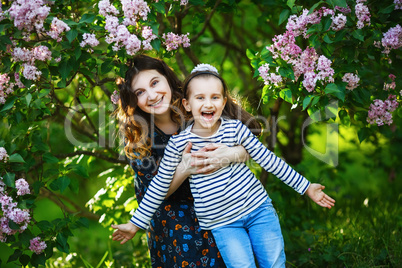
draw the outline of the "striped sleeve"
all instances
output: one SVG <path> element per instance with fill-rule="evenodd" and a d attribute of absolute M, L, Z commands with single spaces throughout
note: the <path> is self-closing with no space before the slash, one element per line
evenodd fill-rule
<path fill-rule="evenodd" d="M 248 152 L 253 159 L 262 167 L 268 172 L 273 174 L 286 184 L 291 187 L 300 194 L 304 194 L 310 184 L 310 182 L 291 167 L 288 164 L 265 147 L 251 131 L 243 124 L 239 120 L 237 127 L 238 131 L 237 132 L 238 143 L 242 145 Z"/>
<path fill-rule="evenodd" d="M 153 215 L 159 207 L 165 198 L 168 191 L 176 169 L 181 160 L 181 153 L 177 149 L 174 142 L 173 137 L 169 140 L 167 147 L 166 147 L 164 152 L 164 156 L 161 161 L 157 174 L 152 180 L 141 203 L 130 220 L 130 222 L 139 227 L 143 229 L 147 229 Z"/>

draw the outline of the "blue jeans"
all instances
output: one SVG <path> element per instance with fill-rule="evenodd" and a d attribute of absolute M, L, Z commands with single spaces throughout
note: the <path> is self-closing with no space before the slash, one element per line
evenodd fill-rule
<path fill-rule="evenodd" d="M 260 268 L 277 267 L 285 267 L 286 257 L 285 257 L 283 236 L 282 235 L 278 217 L 276 212 L 272 205 L 271 201 L 269 198 L 256 209 L 247 215 L 232 223 L 224 226 L 213 229 L 212 232 L 219 250 L 225 263 L 228 268 L 235 267 L 243 268 L 250 267 L 256 267 L 255 258 L 256 258 Z"/>

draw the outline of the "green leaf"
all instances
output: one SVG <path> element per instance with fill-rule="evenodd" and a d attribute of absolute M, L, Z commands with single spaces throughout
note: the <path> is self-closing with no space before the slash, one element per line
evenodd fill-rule
<path fill-rule="evenodd" d="M 85 166 L 80 165 L 76 164 L 78 165 L 71 165 L 71 164 L 67 167 L 72 167 L 72 171 L 78 175 L 79 175 L 85 178 L 88 178 L 89 176 L 87 169 L 87 168 L 83 167 Z"/>
<path fill-rule="evenodd" d="M 388 14 L 394 11 L 395 9 L 395 4 L 392 4 L 388 6 L 387 7 L 380 10 L 379 13 L 382 14 Z"/>
<path fill-rule="evenodd" d="M 66 33 L 66 36 L 70 44 L 71 43 L 72 43 L 74 39 L 78 36 L 78 34 L 77 30 L 73 29 L 72 29 Z"/>
<path fill-rule="evenodd" d="M 114 65 L 113 62 L 113 60 L 105 60 L 107 61 L 103 62 L 100 69 L 101 69 L 101 74 L 105 74 L 111 71 Z"/>
<path fill-rule="evenodd" d="M 346 8 L 347 7 L 347 3 L 346 0 L 329 0 L 329 1 L 332 5 L 333 8 L 335 8 L 335 6 L 338 6 Z"/>
<path fill-rule="evenodd" d="M 325 3 L 325 1 L 320 1 L 316 3 L 310 8 L 308 15 L 309 14 L 313 13 L 316 8 L 323 3 Z"/>
<path fill-rule="evenodd" d="M 61 193 L 69 186 L 70 182 L 70 178 L 66 176 L 63 176 L 59 178 L 58 179 L 60 183 L 59 186 L 60 187 L 60 191 Z"/>
<path fill-rule="evenodd" d="M 292 93 L 290 89 L 286 88 L 286 89 L 281 90 L 279 94 L 281 98 L 285 100 L 285 101 L 290 103 L 293 104 Z"/>
<path fill-rule="evenodd" d="M 330 84 L 328 84 L 324 90 L 324 91 L 326 94 L 330 94 L 337 97 L 339 99 L 343 101 L 345 100 L 345 92 L 340 89 L 336 84 L 332 83 Z"/>
<path fill-rule="evenodd" d="M 65 61 L 61 63 L 59 69 L 60 74 L 63 79 L 67 79 L 67 78 L 72 70 L 74 68 L 68 63 L 70 62 Z"/>
<path fill-rule="evenodd" d="M 278 73 L 279 71 L 279 73 L 282 77 L 291 78 L 289 79 L 294 80 L 294 73 L 292 69 L 287 67 L 280 67 Z"/>
<path fill-rule="evenodd" d="M 44 253 L 42 253 L 38 255 L 36 254 L 32 254 L 31 260 L 31 264 L 35 267 L 39 267 L 37 266 L 41 265 L 45 266 L 46 262 L 46 258 Z"/>
<path fill-rule="evenodd" d="M 76 222 L 78 223 L 82 226 L 88 228 L 89 228 L 89 220 L 86 218 L 82 217 Z"/>
<path fill-rule="evenodd" d="M 96 15 L 94 14 L 84 14 L 81 18 L 79 22 L 80 23 L 92 23 L 95 19 Z"/>
<path fill-rule="evenodd" d="M 32 96 L 29 92 L 25 97 L 26 102 L 27 106 L 28 108 L 32 99 Z"/>
<path fill-rule="evenodd" d="M 360 143 L 362 143 L 370 134 L 370 129 L 365 127 L 358 130 L 358 138 Z"/>
<path fill-rule="evenodd" d="M 269 98 L 268 93 L 268 89 L 269 91 L 270 87 L 269 85 L 265 85 L 263 88 L 262 93 L 262 99 L 264 104 L 268 102 Z"/>
<path fill-rule="evenodd" d="M 13 154 L 10 156 L 8 161 L 10 162 L 25 163 L 25 162 L 21 155 L 17 153 L 16 153 L 14 154 Z"/>
<path fill-rule="evenodd" d="M 28 265 L 29 261 L 30 261 L 30 257 L 28 255 L 24 254 L 19 258 L 20 263 L 24 266 Z"/>
<path fill-rule="evenodd" d="M 106 252 L 102 258 L 101 260 L 96 267 L 97 268 L 103 267 L 102 266 L 102 265 L 108 255 L 109 252 L 107 250 Z"/>
<path fill-rule="evenodd" d="M 37 223 L 36 224 L 36 225 L 40 230 L 45 231 L 51 230 L 53 227 L 53 225 L 48 221 L 44 220 L 42 221 L 41 221 Z"/>
<path fill-rule="evenodd" d="M 280 25 L 288 19 L 290 14 L 290 10 L 286 9 L 284 9 L 281 13 L 279 17 L 278 25 Z"/>
<path fill-rule="evenodd" d="M 326 43 L 333 43 L 333 42 L 328 35 L 325 35 L 323 39 Z"/>
<path fill-rule="evenodd" d="M 15 188 L 15 174 L 13 173 L 6 173 L 3 178 L 3 182 L 9 187 L 11 187 Z"/>
<path fill-rule="evenodd" d="M 163 3 L 159 2 L 154 2 L 156 3 L 152 3 L 152 5 L 158 13 L 164 14 L 166 13 L 165 11 L 165 7 Z"/>
<path fill-rule="evenodd" d="M 161 40 L 159 39 L 153 39 L 151 42 L 151 46 L 157 51 L 159 52 L 160 50 L 161 44 Z"/>
<path fill-rule="evenodd" d="M 320 109 L 316 107 L 312 106 L 310 106 L 307 110 L 308 113 L 311 119 L 315 122 L 321 121 L 320 120 L 321 118 Z"/>
<path fill-rule="evenodd" d="M 77 46 L 75 50 L 74 51 L 75 59 L 78 60 L 82 54 L 82 51 L 80 46 Z"/>
<path fill-rule="evenodd" d="M 59 159 L 50 153 L 49 152 L 45 152 L 47 153 L 43 154 L 43 158 L 44 162 L 52 164 L 60 162 L 59 161 Z"/>
<path fill-rule="evenodd" d="M 250 49 L 247 49 L 246 52 L 247 57 L 251 60 L 253 60 L 255 57 L 256 52 Z"/>
<path fill-rule="evenodd" d="M 10 228 L 10 229 L 15 230 L 19 230 L 20 228 L 20 226 L 16 223 L 10 219 L 8 220 L 8 224 Z"/>
<path fill-rule="evenodd" d="M 22 254 L 22 251 L 20 249 L 16 249 L 13 254 L 9 257 L 7 263 L 17 260 Z"/>
<path fill-rule="evenodd" d="M 51 89 L 49 88 L 45 89 L 42 89 L 39 93 L 38 98 L 41 98 L 48 95 L 50 93 Z"/>
<path fill-rule="evenodd" d="M 346 126 L 350 126 L 350 118 L 348 112 L 345 110 L 340 110 L 338 113 L 338 115 L 342 124 Z"/>
<path fill-rule="evenodd" d="M 352 36 L 356 39 L 360 40 L 360 41 L 364 42 L 364 38 L 363 31 L 360 29 L 355 30 L 352 34 Z"/>
<path fill-rule="evenodd" d="M 12 108 L 14 105 L 15 100 L 19 99 L 18 98 L 17 96 L 13 96 L 9 98 L 7 98 L 7 100 L 0 112 L 6 111 Z"/>
<path fill-rule="evenodd" d="M 291 9 L 292 9 L 295 3 L 295 0 L 287 0 L 287 6 Z"/>
<path fill-rule="evenodd" d="M 314 98 L 314 95 L 310 95 L 306 96 L 303 100 L 303 109 L 301 110 L 305 110 L 308 106 L 313 98 Z"/>

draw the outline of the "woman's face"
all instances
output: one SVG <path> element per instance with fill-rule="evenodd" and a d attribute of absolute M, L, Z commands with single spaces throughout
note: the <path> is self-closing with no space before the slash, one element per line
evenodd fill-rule
<path fill-rule="evenodd" d="M 155 70 L 144 70 L 137 74 L 133 80 L 131 86 L 133 93 L 136 94 L 138 101 L 137 106 L 143 111 L 150 114 L 157 115 L 163 115 L 170 111 L 170 104 L 172 96 L 171 89 L 167 80 L 162 74 Z"/>

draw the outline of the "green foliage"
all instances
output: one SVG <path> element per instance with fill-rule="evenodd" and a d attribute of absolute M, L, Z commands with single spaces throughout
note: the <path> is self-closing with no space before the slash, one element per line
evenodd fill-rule
<path fill-rule="evenodd" d="M 352 11 L 345 29 L 336 32 L 330 29 L 331 19 L 327 18 L 307 29 L 310 37 L 305 40 L 299 39 L 297 44 L 304 48 L 313 47 L 331 60 L 336 71 L 335 81 L 322 84 L 313 92 L 308 92 L 296 77 L 291 64 L 272 55 L 266 48 L 274 35 L 282 34 L 290 16 L 301 12 L 304 6 L 311 14 L 316 8 L 352 5 L 350 1 L 341 0 L 323 1 L 279 1 L 263 0 L 241 1 L 208 1 L 190 0 L 188 6 L 181 6 L 179 1 L 147 1 L 150 11 L 146 20 L 139 18 L 137 27 L 129 26 L 128 30 L 142 40 L 141 27 L 149 26 L 157 37 L 151 41 L 152 50 L 139 52 L 161 57 L 183 78 L 196 64 L 202 62 L 214 64 L 236 94 L 244 97 L 242 103 L 251 112 L 279 129 L 278 133 L 268 129 L 262 139 L 277 139 L 276 152 L 297 164 L 306 177 L 324 177 L 325 183 L 338 202 L 336 211 L 324 212 L 314 207 L 305 212 L 307 202 L 289 192 L 286 199 L 270 189 L 284 191 L 268 182 L 268 188 L 281 214 L 289 266 L 349 266 L 400 265 L 401 247 L 396 243 L 400 238 L 400 209 L 391 200 L 400 200 L 400 185 L 392 181 L 389 187 L 380 188 L 389 174 L 402 172 L 396 167 L 401 156 L 399 131 L 401 108 L 394 115 L 396 123 L 389 128 L 370 126 L 366 123 L 368 105 L 376 98 L 385 99 L 388 93 L 381 90 L 388 74 L 394 73 L 399 91 L 401 83 L 400 49 L 394 50 L 387 56 L 373 46 L 373 41 L 379 41 L 385 31 L 399 23 L 400 11 L 396 11 L 391 1 L 369 3 L 372 25 L 356 30 L 356 17 Z M 110 97 L 116 88 L 115 79 L 125 75 L 127 60 L 132 56 L 124 49 L 117 50 L 107 42 L 106 18 L 98 13 L 97 1 L 53 1 L 42 32 L 32 31 L 27 35 L 25 30 L 17 28 L 8 14 L 0 22 L 0 75 L 6 74 L 10 81 L 2 89 L 13 83 L 13 92 L 7 94 L 4 104 L 0 102 L 0 147 L 4 147 L 8 155 L 7 161 L 0 160 L 0 176 L 5 185 L 5 191 L 18 203 L 17 208 L 29 210 L 31 221 L 25 231 L 6 236 L 6 241 L 0 244 L 0 266 L 93 267 L 150 267 L 145 232 L 123 246 L 111 241 L 111 223 L 126 222 L 137 205 L 134 195 L 133 174 L 122 154 L 115 118 L 111 115 L 116 106 L 110 103 Z M 340 152 L 346 164 L 333 169 L 316 166 L 317 159 L 302 159 L 301 127 L 307 115 L 318 121 L 336 122 L 344 126 L 353 126 L 347 130 L 358 134 L 347 144 L 377 145 L 376 153 L 349 158 L 359 147 Z M 30 49 L 46 46 L 51 51 L 51 59 L 33 62 L 41 73 L 35 81 L 24 77 L 24 62 L 12 59 L 16 47 Z M 262 86 L 258 69 L 265 62 L 287 80 L 280 87 Z M 162 34 L 167 33 L 188 34 L 192 45 L 188 48 L 168 51 Z M 345 72 L 357 72 L 361 78 L 361 87 L 350 92 L 341 80 Z M 71 28 L 60 34 L 61 41 L 49 37 L 52 19 L 57 17 Z M 48 247 L 39 255 L 29 249 L 31 239 L 39 235 Z M 15 181 L 25 178 L 30 185 L 30 194 L 18 196 Z M 97 46 L 80 46 L 84 33 L 93 33 L 100 42 Z M 333 100 L 338 101 L 339 111 L 325 110 Z M 309 128 L 307 136 L 320 140 L 324 135 L 315 136 L 316 128 Z M 119 23 L 124 19 L 120 1 L 110 1 L 120 10 Z M 9 228 L 17 231 L 22 225 L 8 220 Z M 14 1 L 2 1 L 2 11 L 7 10 Z M 355 160 L 360 158 L 372 160 L 372 165 Z M 16 86 L 18 73 L 23 87 Z M 354 188 L 359 189 L 366 194 L 355 194 Z M 374 172 L 372 166 L 377 166 L 382 172 Z M 276 125 L 275 119 L 287 116 Z M 379 225 L 380 218 L 389 225 Z M 362 205 L 368 197 L 369 206 Z M 379 150 L 387 147 L 390 153 Z M 388 195 L 389 188 L 396 190 Z M 369 240 L 370 236 L 382 239 Z M 366 178 L 373 186 L 367 185 Z"/>

